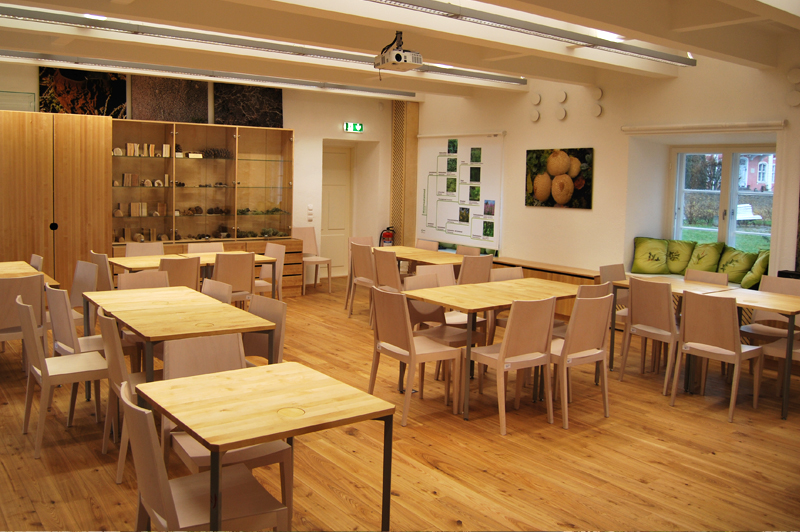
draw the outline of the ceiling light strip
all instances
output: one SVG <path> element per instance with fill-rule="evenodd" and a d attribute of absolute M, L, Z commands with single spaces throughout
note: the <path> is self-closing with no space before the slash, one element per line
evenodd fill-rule
<path fill-rule="evenodd" d="M 445 17 L 463 21 L 554 40 L 574 45 L 589 47 L 596 49 L 679 66 L 696 66 L 696 60 L 682 56 L 611 41 L 588 35 L 484 12 L 434 0 L 367 0 L 377 3 Z"/>

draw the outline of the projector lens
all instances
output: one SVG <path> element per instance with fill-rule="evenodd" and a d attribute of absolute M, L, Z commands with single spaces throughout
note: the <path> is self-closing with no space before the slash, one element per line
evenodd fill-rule
<path fill-rule="evenodd" d="M 398 62 L 402 62 L 402 55 L 400 53 L 396 53 L 398 54 L 395 54 L 395 61 Z"/>

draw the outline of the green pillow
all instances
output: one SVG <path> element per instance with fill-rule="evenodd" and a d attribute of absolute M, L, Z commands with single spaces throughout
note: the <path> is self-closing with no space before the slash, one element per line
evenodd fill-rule
<path fill-rule="evenodd" d="M 725 245 L 725 248 L 720 258 L 719 263 L 718 272 L 723 272 L 728 274 L 728 281 L 734 283 L 740 283 L 747 272 L 749 272 L 758 257 L 758 253 L 748 253 Z"/>
<path fill-rule="evenodd" d="M 634 259 L 631 271 L 633 273 L 656 274 L 669 274 L 670 272 L 667 266 L 667 240 L 642 237 L 636 237 L 634 241 Z"/>
<path fill-rule="evenodd" d="M 768 270 L 770 254 L 770 250 L 760 250 L 757 258 L 750 271 L 745 274 L 741 282 L 742 288 L 752 288 L 760 283 L 761 278 Z"/>
<path fill-rule="evenodd" d="M 716 272 L 718 267 L 719 259 L 725 245 L 723 242 L 710 243 L 697 244 L 692 253 L 687 269 L 692 269 L 704 271 Z"/>
<path fill-rule="evenodd" d="M 672 240 L 668 240 L 667 261 L 667 265 L 670 273 L 675 274 L 683 275 L 689 262 L 696 243 L 695 241 Z"/>

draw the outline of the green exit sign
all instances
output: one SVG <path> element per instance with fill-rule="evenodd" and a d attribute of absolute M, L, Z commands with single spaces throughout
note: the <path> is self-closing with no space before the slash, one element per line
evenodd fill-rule
<path fill-rule="evenodd" d="M 344 124 L 344 131 L 347 132 L 359 133 L 363 133 L 364 127 L 362 123 L 346 122 Z"/>

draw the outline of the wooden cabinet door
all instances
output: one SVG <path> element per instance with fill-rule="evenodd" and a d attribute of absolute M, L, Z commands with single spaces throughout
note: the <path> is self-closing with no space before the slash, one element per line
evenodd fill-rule
<path fill-rule="evenodd" d="M 2 230 L 0 249 L 0 261 L 29 261 L 32 253 L 44 256 L 43 272 L 54 277 L 54 249 L 53 234 L 49 227 L 53 219 L 53 117 L 48 114 L 0 111 L 0 226 Z"/>
<path fill-rule="evenodd" d="M 63 288 L 70 288 L 77 260 L 90 261 L 89 251 L 111 254 L 111 214 L 109 208 L 111 204 L 112 120 L 108 117 L 60 114 L 54 115 L 53 154 L 55 162 L 53 180 L 54 204 L 54 220 L 59 225 L 55 233 L 55 278 L 61 282 Z"/>

